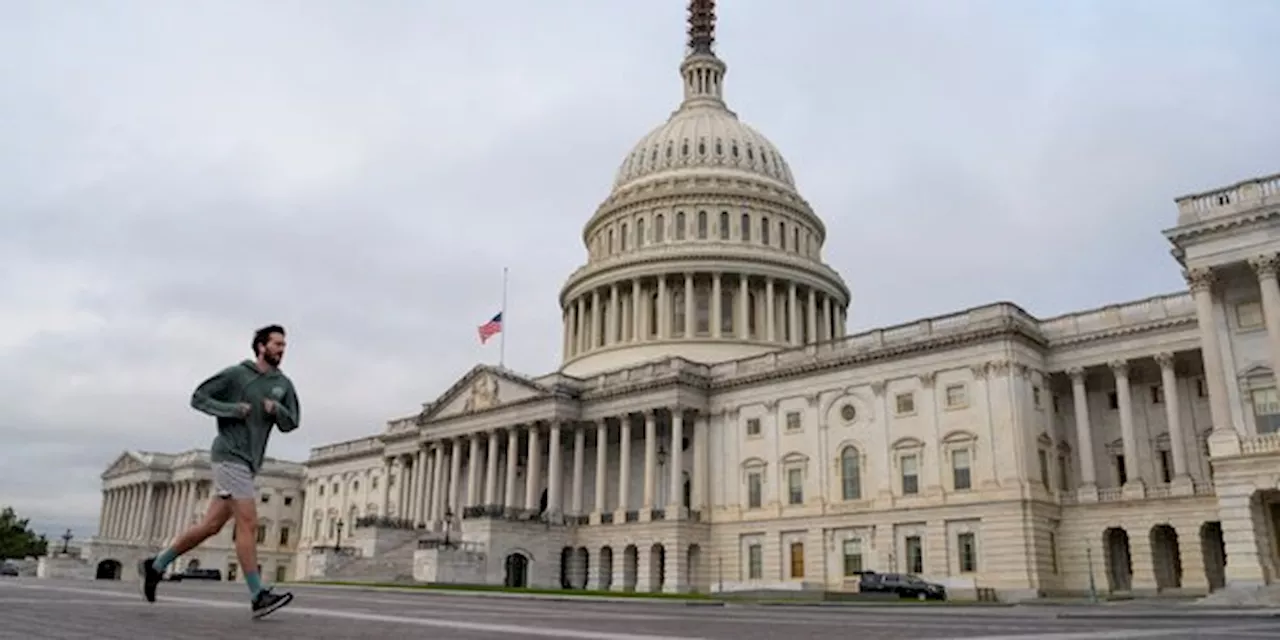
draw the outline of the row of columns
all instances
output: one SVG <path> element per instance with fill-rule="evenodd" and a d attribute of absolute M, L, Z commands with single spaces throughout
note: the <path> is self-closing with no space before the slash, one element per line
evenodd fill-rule
<path fill-rule="evenodd" d="M 1190 480 L 1180 413 L 1173 354 L 1165 352 L 1156 355 L 1154 359 L 1160 368 L 1166 420 L 1171 447 L 1174 484 L 1185 483 Z M 1067 371 L 1071 380 L 1076 434 L 1080 459 L 1081 489 L 1096 496 L 1097 482 L 1085 370 L 1077 366 Z M 1124 458 L 1126 485 L 1143 485 L 1138 468 L 1138 442 L 1134 428 L 1134 416 L 1129 373 L 1129 361 L 1118 360 L 1107 363 L 1107 367 L 1114 376 Z"/>
<path fill-rule="evenodd" d="M 191 518 L 196 507 L 199 480 L 187 480 L 174 483 L 141 483 L 103 490 L 99 536 L 106 539 L 152 541 L 170 539 L 180 533 Z"/>
<path fill-rule="evenodd" d="M 790 281 L 736 274 L 726 283 L 724 274 L 716 272 L 637 278 L 592 289 L 567 302 L 563 315 L 563 357 L 567 359 L 603 347 L 654 340 L 700 337 L 758 340 L 795 346 L 843 337 L 847 314 L 839 301 L 821 290 Z M 698 326 L 698 308 L 707 309 L 708 326 L 704 329 Z M 683 322 L 677 325 L 677 303 L 683 307 Z M 729 327 L 725 329 L 726 310 Z"/>
<path fill-rule="evenodd" d="M 420 524 L 438 524 L 446 521 L 446 512 L 462 507 L 498 507 L 539 511 L 543 486 L 542 443 L 544 424 L 536 423 L 429 442 L 413 453 L 386 459 L 385 477 L 397 477 L 394 502 L 398 507 L 398 516 Z M 671 489 L 667 507 L 673 518 L 681 517 L 684 466 L 681 449 L 685 434 L 686 412 L 657 409 L 640 414 L 630 414 L 595 422 L 552 422 L 545 425 L 548 440 L 546 473 L 547 513 L 552 519 L 564 515 L 590 515 L 596 523 L 606 511 L 609 431 L 616 426 L 620 440 L 617 507 L 620 519 L 637 506 L 647 513 L 656 509 L 658 427 L 659 417 L 669 415 L 671 450 L 669 469 Z M 704 510 L 707 501 L 709 416 L 695 415 L 692 441 L 693 461 L 691 509 Z M 644 469 L 641 505 L 631 505 L 629 489 L 631 484 L 630 453 L 633 422 L 643 422 Z M 586 440 L 589 431 L 595 431 L 596 446 L 595 503 L 589 513 L 584 503 Z M 563 465 L 565 430 L 572 441 L 572 472 L 568 507 L 564 506 Z M 520 433 L 527 434 L 523 488 L 519 481 Z M 389 513 L 393 499 L 390 483 L 384 483 L 381 513 Z M 498 466 L 500 458 L 505 458 L 505 491 L 498 493 Z M 464 487 L 461 472 L 464 456 L 468 463 Z"/>

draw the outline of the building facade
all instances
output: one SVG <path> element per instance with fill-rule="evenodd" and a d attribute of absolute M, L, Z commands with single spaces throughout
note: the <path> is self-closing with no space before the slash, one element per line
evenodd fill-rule
<path fill-rule="evenodd" d="M 1229 585 L 1250 588 L 1278 581 L 1280 413 L 1275 372 L 1280 365 L 1280 175 L 1176 199 L 1178 223 L 1166 232 L 1189 290 L 1042 320 L 1006 302 L 847 336 L 845 328 L 852 297 L 841 276 L 823 262 L 825 226 L 798 192 L 786 160 L 762 135 L 740 122 L 722 98 L 726 66 L 713 51 L 714 2 L 691 1 L 688 55 L 679 69 L 685 98 L 675 112 L 627 153 L 608 197 L 583 228 L 588 261 L 570 275 L 562 290 L 563 364 L 557 372 L 535 377 L 478 365 L 439 397 L 366 438 L 314 448 L 309 459 L 298 564 L 312 577 L 343 573 L 327 554 L 387 556 L 378 578 L 411 573 L 416 579 L 641 591 L 847 588 L 860 570 L 909 572 L 948 585 L 956 595 L 990 589 L 1006 599 L 1082 591 L 1203 593 Z M 415 554 L 355 545 L 382 530 L 408 531 Z"/>
<path fill-rule="evenodd" d="M 208 451 L 194 450 L 178 454 L 126 451 L 102 474 L 102 504 L 98 534 L 82 547 L 81 557 L 98 579 L 137 580 L 137 563 L 163 550 L 183 529 L 200 521 L 207 510 L 212 491 L 212 476 Z M 298 573 L 294 568 L 302 519 L 305 467 L 300 464 L 267 458 L 255 481 L 259 492 L 257 546 L 261 575 L 279 581 L 294 579 Z M 227 581 L 243 575 L 234 550 L 234 527 L 230 522 L 220 533 L 173 563 L 172 573 L 194 568 L 218 569 Z"/>

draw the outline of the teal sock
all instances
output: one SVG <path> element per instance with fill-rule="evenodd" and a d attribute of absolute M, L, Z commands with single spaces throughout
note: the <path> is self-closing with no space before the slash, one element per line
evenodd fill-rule
<path fill-rule="evenodd" d="M 261 580 L 258 572 L 254 571 L 245 571 L 245 581 L 250 591 L 251 598 L 256 598 L 262 590 Z"/>
<path fill-rule="evenodd" d="M 153 562 L 152 566 L 156 570 L 163 573 L 168 567 L 179 555 L 171 548 L 167 548 L 157 556 Z"/>

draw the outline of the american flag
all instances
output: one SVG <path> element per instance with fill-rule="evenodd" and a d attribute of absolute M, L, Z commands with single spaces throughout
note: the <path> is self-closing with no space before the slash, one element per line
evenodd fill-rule
<path fill-rule="evenodd" d="M 488 321 L 478 327 L 478 331 L 481 344 L 484 344 L 488 339 L 502 331 L 503 313 L 499 312 Z"/>

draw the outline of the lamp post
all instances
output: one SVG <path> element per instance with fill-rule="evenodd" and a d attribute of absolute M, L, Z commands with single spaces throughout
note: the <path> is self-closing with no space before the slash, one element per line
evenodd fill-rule
<path fill-rule="evenodd" d="M 344 523 L 340 518 L 336 524 L 336 536 L 334 548 L 335 553 L 339 552 L 341 547 L 341 542 L 342 534 Z"/>
<path fill-rule="evenodd" d="M 656 452 L 656 461 L 658 469 L 658 476 L 656 484 L 657 492 L 658 496 L 655 496 L 655 509 L 661 509 L 665 508 L 666 500 L 666 492 L 667 484 L 664 480 L 666 475 L 665 466 L 667 459 L 667 452 L 663 444 L 659 443 Z M 669 517 L 675 517 L 674 515 Z"/>
<path fill-rule="evenodd" d="M 1089 590 L 1091 603 L 1096 604 L 1098 600 L 1092 558 L 1092 550 L 1091 545 L 1086 548 L 1086 554 L 1089 572 Z"/>
<path fill-rule="evenodd" d="M 63 547 L 62 551 L 63 555 L 69 555 L 69 543 L 73 536 L 71 531 L 69 527 L 61 537 L 63 541 Z"/>
<path fill-rule="evenodd" d="M 450 532 L 451 534 L 452 521 L 454 514 L 450 506 L 447 506 L 444 514 L 444 521 L 445 535 L 444 544 L 445 548 L 451 548 Z"/>

